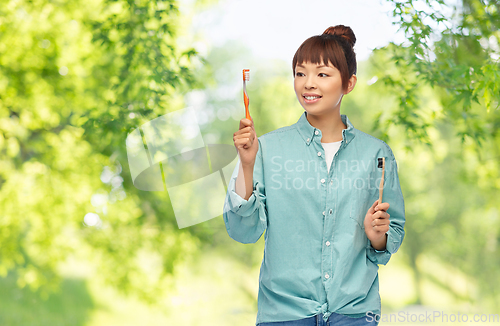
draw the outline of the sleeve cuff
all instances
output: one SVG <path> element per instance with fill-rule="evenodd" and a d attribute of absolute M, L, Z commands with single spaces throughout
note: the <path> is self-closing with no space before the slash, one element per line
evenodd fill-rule
<path fill-rule="evenodd" d="M 386 248 L 383 250 L 378 250 L 372 247 L 370 239 L 369 241 L 368 239 L 368 245 L 367 243 L 366 250 L 367 256 L 369 260 L 376 264 L 379 264 L 386 265 L 390 259 L 391 256 L 390 245 L 392 242 L 391 236 L 389 231 L 385 233 L 387 234 L 387 239 Z"/>
<path fill-rule="evenodd" d="M 253 192 L 247 201 L 235 192 L 235 187 L 236 177 L 231 179 L 229 187 L 230 191 L 229 192 L 229 206 L 231 211 L 243 217 L 246 217 L 251 215 L 253 211 L 252 208 L 256 200 L 257 196 L 259 196 L 259 190 L 258 186 L 259 182 L 257 180 L 255 184 L 254 183 Z"/>

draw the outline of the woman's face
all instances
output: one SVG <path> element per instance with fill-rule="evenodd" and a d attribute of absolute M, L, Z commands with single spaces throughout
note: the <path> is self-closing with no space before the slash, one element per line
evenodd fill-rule
<path fill-rule="evenodd" d="M 340 71 L 335 67 L 329 63 L 328 65 L 322 64 L 313 64 L 309 62 L 304 62 L 295 66 L 294 86 L 295 92 L 300 103 L 307 112 L 314 115 L 327 113 L 334 109 L 339 108 L 344 93 L 342 89 L 342 83 Z"/>

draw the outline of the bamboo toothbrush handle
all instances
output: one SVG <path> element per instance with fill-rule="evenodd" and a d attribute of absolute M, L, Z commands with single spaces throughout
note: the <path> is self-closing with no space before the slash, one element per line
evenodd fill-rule
<path fill-rule="evenodd" d="M 382 173 L 380 185 L 379 190 L 379 204 L 383 203 L 382 202 L 383 192 L 384 183 L 385 165 L 385 159 L 383 156 L 382 161 Z"/>

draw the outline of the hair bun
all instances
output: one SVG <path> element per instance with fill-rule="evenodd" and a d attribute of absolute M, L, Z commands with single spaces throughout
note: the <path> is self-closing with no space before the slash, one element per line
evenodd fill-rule
<path fill-rule="evenodd" d="M 323 33 L 324 34 L 336 35 L 341 37 L 345 39 L 351 46 L 352 47 L 354 47 L 356 40 L 356 38 L 353 31 L 352 30 L 349 26 L 341 25 L 335 25 L 337 26 L 332 26 L 327 28 Z"/>

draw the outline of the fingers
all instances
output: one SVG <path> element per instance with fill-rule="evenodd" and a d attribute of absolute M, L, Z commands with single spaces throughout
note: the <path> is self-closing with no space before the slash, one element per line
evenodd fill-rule
<path fill-rule="evenodd" d="M 233 140 L 238 149 L 242 147 L 246 149 L 252 146 L 254 142 L 254 138 L 252 138 L 250 133 L 246 134 L 240 135 L 234 137 Z"/>
<path fill-rule="evenodd" d="M 381 217 L 373 218 L 372 222 L 372 226 L 379 225 L 389 225 L 390 223 L 390 218 L 386 216 Z"/>
<path fill-rule="evenodd" d="M 372 215 L 372 219 L 371 225 L 374 230 L 378 232 L 386 232 L 389 230 L 390 220 L 390 214 L 384 211 L 379 211 Z"/>
<path fill-rule="evenodd" d="M 375 214 L 377 212 L 386 212 L 390 206 L 390 204 L 388 203 L 384 203 L 378 204 L 378 201 L 380 200 L 376 200 L 372 205 L 369 210 L 370 215 L 371 214 Z"/>
<path fill-rule="evenodd" d="M 244 137 L 249 137 L 253 134 L 252 131 L 253 131 L 252 129 L 248 129 L 244 128 L 234 133 L 234 135 L 233 139 L 236 139 Z M 249 128 L 248 126 L 247 128 Z"/>
<path fill-rule="evenodd" d="M 390 205 L 388 204 L 390 203 L 382 203 L 378 205 L 375 205 L 375 211 L 387 211 Z M 378 200 L 375 202 L 378 203 Z"/>
<path fill-rule="evenodd" d="M 390 220 L 390 215 L 386 212 L 389 207 L 389 203 L 384 203 L 378 204 L 379 200 L 376 200 L 369 209 L 369 213 L 371 214 L 372 220 L 371 225 L 373 230 L 379 233 L 384 233 L 389 230 Z"/>
<path fill-rule="evenodd" d="M 255 135 L 255 131 L 250 127 L 246 127 L 237 131 L 233 134 L 233 141 L 234 141 L 241 138 L 249 138 L 253 140 L 255 139 L 255 137 L 251 135 Z"/>
<path fill-rule="evenodd" d="M 372 213 L 372 218 L 375 219 L 389 219 L 391 215 L 384 211 L 378 211 L 373 214 Z"/>
<path fill-rule="evenodd" d="M 253 129 L 253 120 L 249 120 L 249 119 L 244 118 L 240 120 L 240 124 L 239 129 L 241 130 L 243 128 L 248 127 L 252 127 Z"/>
<path fill-rule="evenodd" d="M 390 218 L 389 214 L 385 213 L 385 214 L 381 216 L 377 216 L 373 215 L 372 217 L 373 219 L 371 223 L 372 227 L 379 226 L 387 226 L 387 231 L 390 224 Z M 379 212 L 382 213 L 384 212 Z"/>
<path fill-rule="evenodd" d="M 252 147 L 252 146 L 256 139 L 256 135 L 252 121 L 245 118 L 240 120 L 240 129 L 234 133 L 233 138 L 234 143 L 237 149 L 241 148 L 246 149 Z"/>
<path fill-rule="evenodd" d="M 246 138 L 250 138 L 252 142 L 255 140 L 256 136 L 255 134 L 252 138 L 252 133 L 255 133 L 255 131 L 253 123 L 254 122 L 250 120 L 245 118 L 240 120 L 240 126 L 239 130 L 234 133 L 233 136 L 233 140 L 235 140 L 242 137 Z"/>
<path fill-rule="evenodd" d="M 377 226 L 372 226 L 372 229 L 378 233 L 387 233 L 385 232 L 389 231 L 389 225 L 375 225 Z"/>
<path fill-rule="evenodd" d="M 378 200 L 376 200 L 372 205 L 369 210 L 368 212 L 371 214 L 374 214 L 375 212 L 375 207 L 377 206 L 378 202 Z"/>
<path fill-rule="evenodd" d="M 252 146 L 256 139 L 257 139 L 253 122 L 254 121 L 244 118 L 240 120 L 240 126 L 239 130 L 234 133 L 233 138 L 236 147 L 239 148 L 247 149 Z"/>
<path fill-rule="evenodd" d="M 250 147 L 256 139 L 256 137 L 255 132 L 251 131 L 247 132 L 244 132 L 247 130 L 243 130 L 234 134 L 233 138 L 233 142 L 237 145 L 241 144 L 242 143 L 248 144 Z"/>

